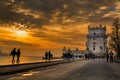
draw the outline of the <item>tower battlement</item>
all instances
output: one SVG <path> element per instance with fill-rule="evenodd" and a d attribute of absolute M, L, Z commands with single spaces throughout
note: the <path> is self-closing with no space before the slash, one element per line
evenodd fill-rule
<path fill-rule="evenodd" d="M 106 26 L 102 26 L 101 24 L 98 26 L 90 26 L 89 24 L 88 29 L 89 30 L 105 30 L 106 32 Z"/>

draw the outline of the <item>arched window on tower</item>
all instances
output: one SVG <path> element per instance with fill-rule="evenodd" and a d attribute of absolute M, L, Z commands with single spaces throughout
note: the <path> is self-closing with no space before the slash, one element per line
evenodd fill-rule
<path fill-rule="evenodd" d="M 104 47 L 100 46 L 100 49 L 103 50 L 103 48 Z"/>
<path fill-rule="evenodd" d="M 97 43 L 93 42 L 93 46 L 94 45 Z"/>
<path fill-rule="evenodd" d="M 89 48 L 86 49 L 89 51 Z"/>
<path fill-rule="evenodd" d="M 95 47 L 92 49 L 95 50 Z"/>

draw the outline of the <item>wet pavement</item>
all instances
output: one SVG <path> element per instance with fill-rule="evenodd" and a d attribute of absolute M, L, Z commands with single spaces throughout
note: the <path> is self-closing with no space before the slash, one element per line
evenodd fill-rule
<path fill-rule="evenodd" d="M 96 60 L 89 60 L 75 61 L 70 63 L 60 64 L 56 65 L 43 68 L 39 68 L 35 69 L 25 72 L 15 74 L 7 75 L 0 76 L 0 80 L 120 80 L 120 64 L 116 63 L 108 63 L 104 60 L 98 59 Z"/>
<path fill-rule="evenodd" d="M 96 60 L 98 61 L 94 61 L 88 64 L 82 68 L 81 68 L 76 71 L 73 72 L 75 73 L 72 73 L 63 80 L 75 80 L 73 79 L 78 80 L 120 80 L 120 64 L 114 63 L 106 63 L 105 61 L 101 60 Z M 116 67 L 116 71 L 115 69 Z"/>

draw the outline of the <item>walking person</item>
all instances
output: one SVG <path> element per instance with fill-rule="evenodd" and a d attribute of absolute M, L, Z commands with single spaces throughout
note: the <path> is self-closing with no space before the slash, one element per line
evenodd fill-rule
<path fill-rule="evenodd" d="M 70 48 L 68 48 L 68 52 L 67 57 L 68 61 L 70 61 L 71 52 Z"/>
<path fill-rule="evenodd" d="M 110 58 L 110 62 L 113 62 L 113 54 L 112 50 L 109 54 Z"/>
<path fill-rule="evenodd" d="M 93 61 L 95 58 L 95 54 L 92 54 Z"/>
<path fill-rule="evenodd" d="M 107 52 L 106 57 L 108 63 L 109 58 L 109 54 Z"/>
<path fill-rule="evenodd" d="M 20 62 L 20 55 L 21 53 L 19 48 L 18 51 L 16 53 L 17 59 L 16 63 L 19 64 Z"/>
<path fill-rule="evenodd" d="M 85 54 L 85 60 L 87 60 L 87 54 Z"/>
<path fill-rule="evenodd" d="M 11 51 L 10 56 L 12 56 L 12 64 L 16 63 L 15 62 L 15 58 L 16 52 L 16 48 L 15 48 Z"/>
<path fill-rule="evenodd" d="M 87 60 L 89 60 L 89 54 L 87 54 Z"/>
<path fill-rule="evenodd" d="M 51 58 L 51 52 L 49 50 L 48 55 L 48 60 L 52 59 Z"/>
<path fill-rule="evenodd" d="M 49 53 L 45 52 L 45 59 L 47 62 L 48 58 L 48 54 Z"/>
<path fill-rule="evenodd" d="M 107 63 L 109 61 L 109 57 L 108 50 L 108 46 L 106 49 L 106 54 L 107 52 L 106 57 Z"/>

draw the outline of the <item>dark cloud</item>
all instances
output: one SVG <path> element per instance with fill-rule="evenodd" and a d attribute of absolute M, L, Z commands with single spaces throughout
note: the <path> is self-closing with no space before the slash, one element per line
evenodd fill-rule
<path fill-rule="evenodd" d="M 84 22 L 101 22 L 105 20 L 106 22 L 109 22 L 110 17 L 102 18 L 103 16 L 111 11 L 115 11 L 115 3 L 120 0 L 91 0 L 93 1 L 89 0 L 0 0 L 0 21 L 4 23 L 13 22 L 18 22 L 23 24 L 26 23 L 34 24 L 34 28 L 35 26 L 39 27 L 45 25 L 53 24 L 55 23 L 64 25 L 65 24 L 72 24 Z M 102 6 L 106 6 L 106 9 L 104 10 L 100 10 L 100 6 L 101 8 Z M 35 15 L 39 15 L 42 17 L 35 18 Z M 96 11 L 99 11 L 99 13 L 96 13 Z M 108 21 L 106 21 L 107 19 Z"/>

